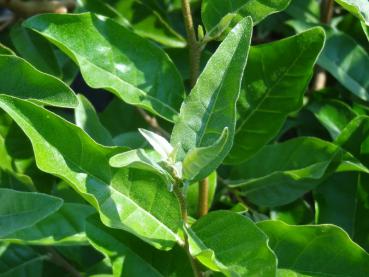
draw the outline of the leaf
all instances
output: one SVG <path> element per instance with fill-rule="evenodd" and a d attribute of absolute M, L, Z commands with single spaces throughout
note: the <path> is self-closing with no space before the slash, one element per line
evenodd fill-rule
<path fill-rule="evenodd" d="M 316 218 L 317 224 L 330 223 L 339 226 L 347 232 L 353 240 L 368 251 L 369 249 L 369 239 L 367 234 L 369 233 L 369 224 L 367 220 L 362 220 L 369 217 L 369 198 L 368 175 L 364 174 L 359 174 L 354 172 L 335 173 L 318 187 L 314 193 L 315 204 L 317 211 Z"/>
<path fill-rule="evenodd" d="M 369 40 L 369 27 L 362 22 L 361 21 L 361 25 L 364 33 L 367 39 Z"/>
<path fill-rule="evenodd" d="M 334 77 L 347 89 L 356 96 L 365 101 L 369 101 L 369 83 L 365 72 L 361 69 L 365 68 L 369 68 L 369 54 L 353 39 L 344 33 L 332 28 L 325 27 L 327 39 L 326 40 L 325 46 L 318 60 L 318 65 L 329 72 Z M 310 27 L 307 24 L 295 21 L 290 21 L 289 23 L 295 30 L 300 31 Z M 340 48 L 336 46 L 340 44 Z"/>
<path fill-rule="evenodd" d="M 9 48 L 1 43 L 0 44 L 0 55 L 15 55 L 14 51 Z"/>
<path fill-rule="evenodd" d="M 22 57 L 28 61 L 34 66 L 41 71 L 52 75 L 61 79 L 62 75 L 61 69 L 59 65 L 51 44 L 44 38 L 40 35 L 19 25 L 16 25 L 11 28 L 10 34 L 11 40 L 16 50 Z"/>
<path fill-rule="evenodd" d="M 161 49 L 138 36 L 112 20 L 108 19 L 101 20 L 93 14 L 86 13 L 70 15 L 46 14 L 33 17 L 26 21 L 23 25 L 40 33 L 56 45 L 79 65 L 82 74 L 88 85 L 94 88 L 103 88 L 113 93 L 125 102 L 144 108 L 170 121 L 174 120 L 184 95 L 184 90 L 181 78 L 175 67 L 168 57 Z M 88 46 L 84 43 L 88 40 Z M 89 45 L 95 45 L 92 49 Z M 80 36 L 81 32 L 85 35 Z"/>
<path fill-rule="evenodd" d="M 23 246 L 13 245 L 6 246 L 4 251 L 1 251 L 4 246 L 0 245 L 0 275 L 3 277 L 12 277 L 16 276 L 23 277 L 29 276 L 36 277 L 42 277 L 43 260 L 46 259 L 46 256 L 42 256 L 36 253 L 32 248 Z"/>
<path fill-rule="evenodd" d="M 309 224 L 313 222 L 314 218 L 314 214 L 311 206 L 304 200 L 300 199 L 285 206 L 274 208 L 270 213 L 270 218 L 274 220 L 279 220 L 284 222 L 288 224 L 293 224 L 298 225 Z"/>
<path fill-rule="evenodd" d="M 290 0 L 268 0 L 266 1 L 260 0 L 205 0 L 202 3 L 201 13 L 201 17 L 207 31 L 209 31 L 217 25 L 222 19 L 222 18 L 228 14 L 233 13 L 237 15 L 236 19 L 232 25 L 233 28 L 239 20 L 250 15 L 255 25 L 261 21 L 267 16 L 283 10 L 290 4 Z"/>
<path fill-rule="evenodd" d="M 241 94 L 237 107 L 238 117 L 234 144 L 232 150 L 226 160 L 226 163 L 233 164 L 240 163 L 250 158 L 274 137 L 278 134 L 289 114 L 296 111 L 302 106 L 303 96 L 313 73 L 313 67 L 321 51 L 324 44 L 324 31 L 320 28 L 314 28 L 300 34 L 275 42 L 258 46 L 251 47 L 249 60 L 245 72 L 245 77 L 243 80 Z M 289 55 L 284 55 L 287 51 Z"/>
<path fill-rule="evenodd" d="M 354 243 L 344 231 L 338 227 L 332 225 L 304 226 L 298 226 L 288 225 L 279 221 L 263 221 L 256 225 L 263 230 L 270 239 L 269 244 L 278 258 L 278 267 L 284 269 L 289 269 L 301 274 L 306 274 L 310 276 L 364 276 L 369 274 L 369 270 L 368 266 L 369 260 L 369 256 L 364 250 Z"/>
<path fill-rule="evenodd" d="M 75 112 L 76 125 L 82 129 L 88 134 L 97 142 L 104 145 L 109 145 L 107 146 L 113 145 L 113 140 L 111 135 L 109 132 L 101 123 L 94 107 L 87 98 L 80 94 L 77 96 L 79 100 L 79 105 L 76 107 Z"/>
<path fill-rule="evenodd" d="M 77 106 L 78 101 L 73 91 L 66 85 L 58 79 L 45 73 L 40 72 L 30 64 L 21 58 L 14 56 L 4 55 L 0 55 L 0 92 L 21 98 L 33 100 L 36 102 L 47 105 L 60 107 L 73 108 Z"/>
<path fill-rule="evenodd" d="M 21 192 L 13 190 L 1 188 L 0 191 L 0 237 L 3 237 L 16 231 L 32 226 L 58 210 L 62 206 L 63 200 L 46 194 L 31 192 Z"/>
<path fill-rule="evenodd" d="M 90 217 L 86 224 L 86 232 L 89 240 L 93 247 L 104 254 L 111 262 L 114 276 L 130 276 L 134 277 L 149 276 L 192 276 L 191 271 L 191 267 L 183 250 L 177 247 L 169 252 L 159 251 L 142 242 L 135 237 L 126 232 L 107 228 L 102 225 L 96 217 Z"/>
<path fill-rule="evenodd" d="M 193 183 L 188 186 L 186 194 L 186 201 L 188 213 L 192 216 L 195 217 L 197 216 L 198 203 L 199 193 L 199 183 L 197 182 L 198 183 Z M 208 205 L 209 209 L 210 209 L 213 203 L 214 198 L 217 186 L 217 174 L 215 171 L 209 175 L 207 179 L 208 181 Z"/>
<path fill-rule="evenodd" d="M 84 8 L 89 11 L 109 17 L 113 18 L 121 24 L 132 29 L 136 33 L 141 36 L 150 39 L 168 47 L 186 47 L 186 40 L 174 30 L 156 10 L 150 8 L 144 1 L 130 0 L 126 0 L 114 1 L 114 3 L 104 3 L 107 1 L 93 0 L 83 0 Z"/>
<path fill-rule="evenodd" d="M 266 146 L 252 158 L 243 164 L 233 168 L 229 185 L 234 188 L 239 188 L 249 201 L 260 206 L 272 207 L 284 205 L 292 202 L 300 197 L 310 190 L 314 189 L 325 176 L 335 171 L 342 161 L 351 165 L 356 163 L 358 167 L 356 169 L 352 168 L 348 170 L 368 170 L 358 163 L 353 157 L 339 147 L 331 143 L 315 138 L 309 138 L 299 137 L 285 142 Z"/>
<path fill-rule="evenodd" d="M 143 149 L 136 149 L 132 150 L 118 154 L 112 157 L 109 162 L 112 167 L 120 168 L 129 167 L 145 170 L 151 171 L 159 174 L 165 176 L 169 174 L 157 163 L 148 156 Z"/>
<path fill-rule="evenodd" d="M 312 23 L 319 24 L 320 20 L 320 7 L 318 2 L 314 0 L 293 0 L 285 11 L 287 14 L 298 20 Z"/>
<path fill-rule="evenodd" d="M 201 218 L 193 224 L 190 230 L 190 236 L 189 241 L 191 254 L 195 257 L 202 263 L 214 271 L 220 271 L 227 276 L 274 276 L 276 269 L 276 259 L 273 252 L 269 248 L 267 243 L 268 239 L 251 220 L 238 214 L 227 211 L 215 211 Z"/>
<path fill-rule="evenodd" d="M 345 103 L 338 100 L 332 99 L 333 100 L 321 101 L 316 101 L 307 107 L 321 123 L 328 131 L 333 139 L 336 139 L 340 134 L 344 128 L 351 120 L 358 115 Z"/>
<path fill-rule="evenodd" d="M 174 149 L 173 148 L 169 142 L 163 137 L 153 132 L 140 128 L 139 130 L 141 134 L 154 149 L 157 153 L 159 153 L 162 159 L 165 160 L 170 156 Z"/>
<path fill-rule="evenodd" d="M 87 244 L 87 239 L 85 233 L 85 221 L 87 217 L 94 213 L 94 209 L 87 205 L 69 203 L 65 203 L 59 210 L 40 221 L 27 228 L 24 228 L 1 238 L 1 240 L 11 243 L 38 245 L 72 245 Z"/>
<path fill-rule="evenodd" d="M 172 145 L 179 145 L 178 159 L 183 161 L 185 154 L 194 148 L 201 148 L 209 146 L 215 143 L 221 136 L 224 129 L 228 128 L 228 136 L 227 140 L 223 145 L 223 149 L 214 156 L 212 162 L 212 168 L 209 173 L 219 166 L 230 150 L 232 146 L 236 121 L 236 102 L 238 98 L 240 90 L 240 85 L 247 59 L 251 36 L 252 26 L 252 21 L 249 16 L 240 22 L 228 35 L 210 59 L 190 94 L 185 100 L 181 108 L 179 119 L 175 124 L 172 134 L 171 141 Z"/>
<path fill-rule="evenodd" d="M 6 111 L 17 123 L 29 138 L 33 146 L 38 167 L 43 171 L 57 176 L 69 183 L 75 190 L 99 211 L 101 219 L 106 225 L 115 228 L 127 230 L 156 247 L 163 249 L 170 249 L 178 239 L 177 231 L 181 225 L 181 219 L 178 201 L 167 189 L 161 177 L 150 172 L 133 169 L 114 169 L 109 166 L 109 158 L 125 149 L 114 147 L 105 147 L 94 142 L 86 133 L 76 126 L 48 111 L 24 100 L 2 95 L 0 99 L 0 107 Z M 49 157 L 54 157 L 51 163 Z"/>
<path fill-rule="evenodd" d="M 183 179 L 192 182 L 196 182 L 201 180 L 207 177 L 212 171 L 216 169 L 218 165 L 218 161 L 213 158 L 221 155 L 224 148 L 228 140 L 228 128 L 226 127 L 217 141 L 212 145 L 206 147 L 194 148 L 189 151 L 186 155 L 183 162 Z"/>
<path fill-rule="evenodd" d="M 334 0 L 345 9 L 362 21 L 366 23 L 369 27 L 369 4 L 367 1 L 357 0 Z"/>

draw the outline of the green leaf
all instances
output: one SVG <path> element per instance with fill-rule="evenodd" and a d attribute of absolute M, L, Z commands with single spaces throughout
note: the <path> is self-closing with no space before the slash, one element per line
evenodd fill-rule
<path fill-rule="evenodd" d="M 27 228 L 24 228 L 1 238 L 1 240 L 11 243 L 39 245 L 70 245 L 87 244 L 87 239 L 85 233 L 85 221 L 87 217 L 94 213 L 94 209 L 87 205 L 69 203 L 65 203 L 59 210 L 40 221 Z"/>
<path fill-rule="evenodd" d="M 192 182 L 196 182 L 201 180 L 207 177 L 212 171 L 216 169 L 219 164 L 217 160 L 213 158 L 222 154 L 227 143 L 228 139 L 228 128 L 226 127 L 217 141 L 213 144 L 209 146 L 205 147 L 194 148 L 189 151 L 186 155 L 183 161 L 183 179 Z"/>
<path fill-rule="evenodd" d="M 270 218 L 274 220 L 279 220 L 284 222 L 288 224 L 293 224 L 298 225 L 309 224 L 313 222 L 314 216 L 312 208 L 309 203 L 301 199 L 287 205 L 275 208 L 270 212 Z"/>
<path fill-rule="evenodd" d="M 276 259 L 273 252 L 269 248 L 267 243 L 268 239 L 264 234 L 250 219 L 235 213 L 227 211 L 215 211 L 201 218 L 193 224 L 189 231 L 190 236 L 189 241 L 191 254 L 206 266 L 215 271 L 220 271 L 227 276 L 274 276 L 276 269 Z"/>
<path fill-rule="evenodd" d="M 285 11 L 287 14 L 298 20 L 308 22 L 314 23 L 318 24 L 320 21 L 320 6 L 318 2 L 314 0 L 293 0 Z"/>
<path fill-rule="evenodd" d="M 1 43 L 0 44 L 0 55 L 15 55 L 14 51 L 9 48 Z"/>
<path fill-rule="evenodd" d="M 326 41 L 325 46 L 318 60 L 318 64 L 332 75 L 347 89 L 356 96 L 365 101 L 369 101 L 369 82 L 363 68 L 369 68 L 369 55 L 356 41 L 346 34 L 338 30 L 327 27 L 325 29 L 327 38 Z M 304 30 L 310 26 L 305 23 L 294 21 L 290 21 L 289 23 L 295 30 L 299 31 Z M 340 44 L 340 48 L 336 46 Z"/>
<path fill-rule="evenodd" d="M 67 182 L 82 196 L 99 211 L 102 221 L 108 226 L 129 231 L 155 246 L 164 249 L 170 249 L 178 239 L 177 231 L 181 225 L 181 219 L 178 201 L 173 194 L 169 192 L 161 177 L 150 172 L 133 169 L 114 169 L 109 166 L 109 159 L 117 153 L 122 152 L 121 148 L 105 147 L 96 143 L 81 129 L 58 116 L 38 106 L 23 100 L 3 95 L 0 98 L 0 107 L 6 111 L 17 123 L 29 138 L 33 146 L 38 167 L 43 171 L 60 177 Z M 53 157 L 52 162 L 49 157 Z"/>
<path fill-rule="evenodd" d="M 44 194 L 31 192 L 21 192 L 13 190 L 0 188 L 0 237 L 6 236 L 16 231 L 32 226 L 58 210 L 62 206 L 63 200 L 55 197 Z"/>
<path fill-rule="evenodd" d="M 240 22 L 228 35 L 210 59 L 191 92 L 182 105 L 179 118 L 174 127 L 171 139 L 171 145 L 180 145 L 178 156 L 178 160 L 184 160 L 185 154 L 194 148 L 203 148 L 213 145 L 221 136 L 224 129 L 228 128 L 228 136 L 226 142 L 222 142 L 223 148 L 212 159 L 212 168 L 206 168 L 207 172 L 210 173 L 220 165 L 230 150 L 232 146 L 236 121 L 236 104 L 240 91 L 241 80 L 247 59 L 251 36 L 252 28 L 252 21 L 249 16 Z M 207 159 L 209 163 L 211 159 Z"/>
<path fill-rule="evenodd" d="M 197 182 L 198 183 L 193 183 L 188 186 L 186 194 L 186 201 L 188 213 L 192 216 L 195 217 L 197 216 L 198 203 L 199 193 L 199 183 Z M 210 209 L 213 203 L 214 198 L 217 186 L 217 174 L 215 171 L 209 175 L 207 179 L 208 183 L 208 205 L 209 209 Z"/>
<path fill-rule="evenodd" d="M 144 1 L 130 0 L 126 0 L 114 1 L 114 3 L 106 3 L 106 1 L 94 0 L 83 0 L 83 6 L 86 10 L 109 17 L 113 18 L 124 26 L 131 28 L 134 32 L 143 37 L 151 39 L 167 47 L 186 47 L 186 40 L 174 30 L 156 10 L 150 8 Z"/>
<path fill-rule="evenodd" d="M 282 143 L 265 146 L 263 149 L 247 162 L 232 169 L 232 179 L 229 183 L 230 187 L 239 188 L 249 201 L 261 206 L 273 207 L 287 204 L 292 202 L 317 186 L 323 177 L 337 169 L 342 161 L 350 165 L 357 163 L 357 170 L 368 171 L 351 156 L 339 147 L 331 143 L 315 138 L 309 138 L 299 137 Z M 355 170 L 353 167 L 348 170 Z"/>
<path fill-rule="evenodd" d="M 369 3 L 368 1 L 358 0 L 334 0 L 345 9 L 362 21 L 366 23 L 369 27 Z"/>
<path fill-rule="evenodd" d="M 367 39 L 369 40 L 369 27 L 362 22 L 361 21 L 361 25 L 364 33 Z"/>
<path fill-rule="evenodd" d="M 191 267 L 185 254 L 178 246 L 169 252 L 159 251 L 144 243 L 128 233 L 123 231 L 111 229 L 104 227 L 96 217 L 91 217 L 86 223 L 86 232 L 89 240 L 92 245 L 110 259 L 114 276 L 130 276 L 134 277 L 149 276 L 192 276 L 191 271 Z"/>
<path fill-rule="evenodd" d="M 56 45 L 76 62 L 79 66 L 83 76 L 88 85 L 94 88 L 103 88 L 115 94 L 124 101 L 130 104 L 139 106 L 152 112 L 168 120 L 172 121 L 177 114 L 184 95 L 184 89 L 181 78 L 177 70 L 166 54 L 159 48 L 110 19 L 103 20 L 92 14 L 87 13 L 63 15 L 50 14 L 33 17 L 26 21 L 23 25 L 40 33 Z M 93 49 L 87 45 L 93 45 Z M 81 32 L 85 35 L 80 36 Z"/>
<path fill-rule="evenodd" d="M 0 92 L 21 98 L 33 100 L 36 102 L 48 105 L 60 107 L 73 108 L 78 105 L 78 100 L 74 93 L 68 86 L 58 79 L 50 75 L 43 73 L 21 58 L 14 56 L 4 55 L 0 55 Z"/>
<path fill-rule="evenodd" d="M 282 127 L 289 113 L 296 111 L 302 106 L 303 96 L 313 73 L 313 67 L 323 47 L 325 38 L 324 31 L 320 28 L 314 28 L 300 34 L 275 42 L 258 46 L 251 47 L 250 54 L 243 81 L 241 95 L 237 106 L 238 118 L 234 145 L 230 154 L 226 159 L 226 163 L 236 164 L 248 159 L 258 151 L 274 137 L 276 136 Z M 289 52 L 289 56 L 284 54 Z"/>
<path fill-rule="evenodd" d="M 79 104 L 75 110 L 75 115 L 76 125 L 85 131 L 97 142 L 104 145 L 109 145 L 107 146 L 113 145 L 113 140 L 111 135 L 107 129 L 102 125 L 94 107 L 87 98 L 80 94 L 78 96 Z"/>
<path fill-rule="evenodd" d="M 174 150 L 171 144 L 163 137 L 153 132 L 140 128 L 139 130 L 141 134 L 154 149 L 161 157 L 163 160 L 167 160 Z"/>
<path fill-rule="evenodd" d="M 369 222 L 363 219 L 369 217 L 369 188 L 368 184 L 369 179 L 367 174 L 360 174 L 353 172 L 335 173 L 318 187 L 314 193 L 314 198 L 316 202 L 316 208 L 317 212 L 316 217 L 317 224 L 330 223 L 342 227 L 350 236 L 354 241 L 369 251 L 369 239 L 368 235 L 369 231 Z"/>
<path fill-rule="evenodd" d="M 365 251 L 352 241 L 346 233 L 338 227 L 331 225 L 307 226 L 298 226 L 288 225 L 279 221 L 265 221 L 257 224 L 270 239 L 269 244 L 278 257 L 278 267 L 284 269 L 289 269 L 299 273 L 311 276 L 365 276 L 369 274 L 369 270 L 368 266 L 369 260 L 369 256 Z"/>
<path fill-rule="evenodd" d="M 357 115 L 347 104 L 338 100 L 332 99 L 333 100 L 321 101 L 316 101 L 307 107 L 315 116 L 328 131 L 333 139 L 336 139 L 351 120 L 355 118 Z"/>
<path fill-rule="evenodd" d="M 41 71 L 52 75 L 56 77 L 61 78 L 62 74 L 59 64 L 51 44 L 44 38 L 40 35 L 19 25 L 16 25 L 11 28 L 10 35 L 13 44 L 16 50 L 22 57 L 28 61 L 34 66 Z"/>
<path fill-rule="evenodd" d="M 237 15 L 232 26 L 233 28 L 239 20 L 250 15 L 255 25 L 261 21 L 267 16 L 283 10 L 290 4 L 290 0 L 223 0 L 204 0 L 202 3 L 202 9 L 201 14 L 202 20 L 205 26 L 207 31 L 209 31 L 217 25 L 222 19 L 222 18 L 228 14 L 233 13 Z"/>
<path fill-rule="evenodd" d="M 36 277 L 42 277 L 43 261 L 47 256 L 42 256 L 36 253 L 32 248 L 23 246 L 13 245 L 8 246 L 0 245 L 0 274 L 3 277 L 25 277 L 29 276 Z M 1 249 L 3 247 L 6 249 Z"/>

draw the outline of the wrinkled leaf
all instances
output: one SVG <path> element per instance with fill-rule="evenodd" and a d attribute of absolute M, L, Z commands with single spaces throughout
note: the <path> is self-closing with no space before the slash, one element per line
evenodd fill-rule
<path fill-rule="evenodd" d="M 123 229 L 133 233 L 156 247 L 166 249 L 171 248 L 178 239 L 177 231 L 181 223 L 179 205 L 174 195 L 170 193 L 160 177 L 150 172 L 133 169 L 123 169 L 115 170 L 109 166 L 109 158 L 123 150 L 119 148 L 111 148 L 102 146 L 93 141 L 87 134 L 76 126 L 40 107 L 26 101 L 2 95 L 0 99 L 0 107 L 6 111 L 17 123 L 31 140 L 33 146 L 38 167 L 44 171 L 62 178 L 72 186 L 82 196 L 97 209 L 103 222 L 110 227 Z M 49 157 L 54 157 L 51 163 Z"/>

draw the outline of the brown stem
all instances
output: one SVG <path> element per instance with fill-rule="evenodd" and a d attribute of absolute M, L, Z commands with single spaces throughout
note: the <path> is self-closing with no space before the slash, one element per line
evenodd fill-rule
<path fill-rule="evenodd" d="M 329 25 L 331 21 L 333 16 L 334 6 L 334 0 L 322 0 L 321 3 L 320 11 L 321 15 L 320 20 L 322 24 L 326 24 Z M 325 71 L 325 70 L 318 66 L 316 69 L 314 80 L 312 87 L 312 91 L 317 91 L 323 89 L 326 85 L 327 79 L 327 75 Z"/>
<path fill-rule="evenodd" d="M 197 213 L 199 218 L 207 214 L 208 212 L 208 197 L 209 189 L 208 178 L 205 178 L 199 182 L 199 188 L 198 205 L 198 209 Z"/>
<path fill-rule="evenodd" d="M 36 0 L 27 1 L 17 0 L 0 0 L 0 6 L 8 9 L 12 11 L 19 18 L 26 18 L 37 14 L 44 13 L 66 13 L 71 10 L 75 7 L 75 0 L 47 1 L 44 0 L 42 1 Z"/>
<path fill-rule="evenodd" d="M 201 46 L 197 40 L 196 34 L 194 26 L 193 21 L 190 4 L 188 0 L 182 0 L 182 10 L 186 31 L 187 35 L 187 39 L 189 51 L 190 65 L 190 74 L 191 86 L 192 88 L 195 84 L 199 75 L 200 71 Z"/>
<path fill-rule="evenodd" d="M 180 187 L 176 184 L 173 189 L 173 191 L 177 198 L 179 202 L 182 216 L 183 224 L 184 222 L 184 227 L 182 228 L 187 228 L 188 218 L 186 202 L 185 198 L 182 191 Z M 186 231 L 184 231 L 184 244 L 183 246 L 190 261 L 193 272 L 195 277 L 201 277 L 202 273 L 196 261 L 192 256 L 190 252 L 190 248 L 188 238 Z"/>
<path fill-rule="evenodd" d="M 137 108 L 138 112 L 140 113 L 143 118 L 149 125 L 154 131 L 154 132 L 158 133 L 168 139 L 170 138 L 170 134 L 165 130 L 161 127 L 156 118 L 151 116 L 144 110 L 140 108 Z"/>
<path fill-rule="evenodd" d="M 65 271 L 66 271 L 72 275 L 70 276 L 78 277 L 82 277 L 82 275 L 69 263 L 52 247 L 46 247 L 46 248 L 50 255 L 51 261 L 57 265 L 65 269 Z"/>

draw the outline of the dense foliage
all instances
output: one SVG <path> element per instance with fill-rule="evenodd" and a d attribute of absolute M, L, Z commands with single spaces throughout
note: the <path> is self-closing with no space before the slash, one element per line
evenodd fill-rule
<path fill-rule="evenodd" d="M 0 276 L 214 276 L 369 276 L 369 2 L 365 0 L 121 0 L 43 1 L 0 0 L 1 13 L 0 52 Z"/>

